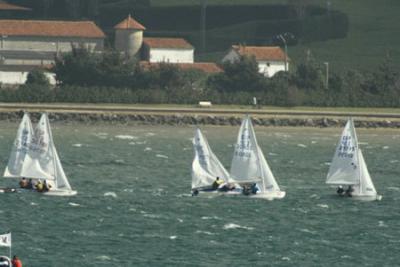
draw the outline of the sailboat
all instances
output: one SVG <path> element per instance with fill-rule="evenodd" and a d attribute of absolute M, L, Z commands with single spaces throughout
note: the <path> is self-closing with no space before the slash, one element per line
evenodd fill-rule
<path fill-rule="evenodd" d="M 34 131 L 32 131 L 32 126 L 28 114 L 25 114 L 18 130 L 17 135 L 11 153 L 9 161 L 4 173 L 4 178 L 17 178 L 19 179 L 23 177 L 35 180 L 46 180 L 51 187 L 49 191 L 42 193 L 46 195 L 65 196 L 77 195 L 77 191 L 72 190 L 61 164 L 57 151 L 55 147 L 51 130 L 47 114 L 43 113 Z"/>
<path fill-rule="evenodd" d="M 381 200 L 382 196 L 377 194 L 361 150 L 358 145 L 358 141 L 354 125 L 353 119 L 350 118 L 347 122 L 337 145 L 334 156 L 332 160 L 326 181 L 327 184 L 340 186 L 345 185 L 351 186 L 353 190 L 351 193 L 352 199 L 367 200 Z"/>
<path fill-rule="evenodd" d="M 228 172 L 211 149 L 209 145 L 207 140 L 198 127 L 195 131 L 195 136 L 193 140 L 193 145 L 195 153 L 194 158 L 192 164 L 192 192 L 219 192 L 216 190 L 212 190 L 211 187 L 217 176 L 218 177 L 225 182 L 232 182 Z M 241 192 L 236 190 L 234 192 Z"/>
<path fill-rule="evenodd" d="M 272 172 L 262 151 L 257 142 L 255 132 L 250 117 L 246 116 L 242 122 L 238 135 L 232 160 L 230 172 L 231 179 L 243 186 L 244 185 L 256 184 L 258 191 L 249 195 L 252 197 L 270 199 L 279 199 L 284 198 L 286 193 L 280 189 Z"/>

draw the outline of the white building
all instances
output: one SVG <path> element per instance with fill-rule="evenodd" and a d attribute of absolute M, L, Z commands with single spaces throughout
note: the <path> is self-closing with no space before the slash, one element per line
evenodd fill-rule
<path fill-rule="evenodd" d="M 185 40 L 181 38 L 143 38 L 142 54 L 142 59 L 151 63 L 163 62 L 170 63 L 194 63 L 194 47 Z"/>
<path fill-rule="evenodd" d="M 258 64 L 259 72 L 265 76 L 270 77 L 274 76 L 277 72 L 282 71 L 289 71 L 289 59 L 283 50 L 279 47 L 253 46 L 233 45 L 227 55 L 222 59 L 223 63 L 228 61 L 232 63 L 239 60 L 243 56 L 254 57 Z"/>
<path fill-rule="evenodd" d="M 101 29 L 92 21 L 54 21 L 32 20 L 0 20 L 0 66 L 2 71 L 0 78 L 0 83 L 14 83 L 18 84 L 26 79 L 26 71 L 41 66 L 46 68 L 55 62 L 55 58 L 58 53 L 63 53 L 72 51 L 73 47 L 84 47 L 92 51 L 103 51 L 105 35 Z M 25 71 L 20 71 L 22 66 Z"/>

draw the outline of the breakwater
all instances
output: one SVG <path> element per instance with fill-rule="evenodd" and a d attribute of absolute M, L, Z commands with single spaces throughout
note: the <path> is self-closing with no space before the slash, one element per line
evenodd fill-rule
<path fill-rule="evenodd" d="M 206 125 L 239 126 L 244 114 L 186 114 L 182 112 L 149 113 L 149 112 L 112 112 L 106 111 L 86 112 L 58 111 L 48 111 L 50 120 L 54 122 L 95 124 L 96 123 L 124 124 L 143 125 Z M 305 115 L 291 114 L 280 115 L 274 114 L 253 114 L 249 112 L 252 117 L 254 124 L 260 126 L 291 127 L 344 127 L 347 117 L 338 115 L 334 116 Z M 363 128 L 400 128 L 400 119 L 394 118 L 373 118 L 360 116 L 355 118 L 356 127 Z M 23 110 L 17 111 L 0 111 L 0 120 L 5 121 L 18 121 L 22 118 Z M 29 111 L 33 122 L 38 121 L 40 114 L 38 111 Z"/>

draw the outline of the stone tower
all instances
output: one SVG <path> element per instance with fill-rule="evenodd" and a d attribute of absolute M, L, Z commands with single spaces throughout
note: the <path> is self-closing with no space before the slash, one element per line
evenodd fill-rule
<path fill-rule="evenodd" d="M 143 32 L 145 29 L 145 27 L 135 20 L 129 15 L 128 17 L 119 23 L 114 27 L 115 31 L 115 48 L 116 50 L 126 54 L 128 57 L 132 57 L 136 55 L 142 45 L 143 39 Z"/>

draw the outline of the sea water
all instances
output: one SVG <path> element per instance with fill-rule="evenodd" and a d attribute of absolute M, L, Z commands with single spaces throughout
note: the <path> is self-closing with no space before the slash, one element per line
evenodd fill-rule
<path fill-rule="evenodd" d="M 358 129 L 358 137 L 369 169 L 378 193 L 384 195 L 381 202 L 359 202 L 335 196 L 335 189 L 325 184 L 326 174 L 342 129 L 294 128 L 256 128 L 258 141 L 282 189 L 288 193 L 285 199 L 271 201 L 241 197 L 216 197 L 212 198 L 194 197 L 190 196 L 193 127 L 185 126 L 179 127 L 165 126 L 65 125 L 56 122 L 53 126 L 54 140 L 71 186 L 79 192 L 75 197 L 58 197 L 44 196 L 37 193 L 16 193 L 0 194 L 0 232 L 12 231 L 13 244 L 12 253 L 18 255 L 26 266 L 284 266 L 398 266 L 400 262 L 400 143 L 400 130 Z M 214 127 L 206 126 L 202 129 L 215 153 L 229 170 L 230 163 L 238 127 Z M 0 143 L 0 159 L 1 169 L 5 168 L 18 124 L 1 122 Z M 1 179 L 1 186 L 15 186 L 18 181 Z M 8 255 L 8 249 L 3 247 L 0 254 Z"/>

